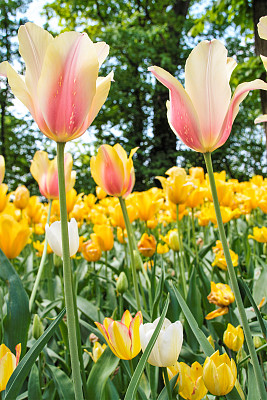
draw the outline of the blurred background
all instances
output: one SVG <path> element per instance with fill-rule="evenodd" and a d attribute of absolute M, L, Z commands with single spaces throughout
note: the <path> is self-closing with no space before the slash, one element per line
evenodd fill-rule
<path fill-rule="evenodd" d="M 136 175 L 135 190 L 143 190 L 158 184 L 153 178 L 157 175 L 163 175 L 168 168 L 176 164 L 187 169 L 192 166 L 204 166 L 203 155 L 187 148 L 178 140 L 169 127 L 166 115 L 166 101 L 168 97 L 168 90 L 154 79 L 147 69 L 150 65 L 157 65 L 167 70 L 184 84 L 184 66 L 189 53 L 198 42 L 215 38 L 221 40 L 228 49 L 228 55 L 235 58 L 238 64 L 232 75 L 230 83 L 233 92 L 238 83 L 260 78 L 266 81 L 266 74 L 259 54 L 267 55 L 267 42 L 258 37 L 257 24 L 261 16 L 267 15 L 267 0 L 222 0 L 218 1 L 172 0 L 121 0 L 112 2 L 105 0 L 57 0 L 48 2 L 44 0 L 0 0 L 0 61 L 9 60 L 16 70 L 23 74 L 24 64 L 19 54 L 17 34 L 20 25 L 30 21 L 42 26 L 54 35 L 67 30 L 85 31 L 94 42 L 104 41 L 110 45 L 110 54 L 99 74 L 104 76 L 113 69 L 114 78 L 108 98 L 93 124 L 81 138 L 67 144 L 66 150 L 72 153 L 77 176 L 75 187 L 78 192 L 90 193 L 95 186 L 90 174 L 90 158 L 102 143 L 114 144 L 118 142 L 128 151 L 136 146 L 140 147 L 134 160 Z M 11 190 L 24 183 L 33 195 L 39 193 L 37 184 L 30 173 L 30 163 L 36 150 L 46 150 L 54 157 L 56 150 L 55 144 L 41 133 L 24 106 L 14 98 L 3 78 L 0 93 L 0 153 L 5 157 L 6 165 L 5 181 Z M 254 125 L 254 119 L 262 113 L 267 113 L 267 92 L 252 91 L 241 106 L 230 136 L 225 145 L 213 153 L 214 167 L 216 171 L 226 170 L 227 177 L 245 180 L 256 174 L 266 174 L 266 146 L 267 124 Z"/>

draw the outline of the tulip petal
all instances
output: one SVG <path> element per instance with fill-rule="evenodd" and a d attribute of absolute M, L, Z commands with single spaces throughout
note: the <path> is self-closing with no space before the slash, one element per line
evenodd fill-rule
<path fill-rule="evenodd" d="M 261 58 L 263 63 L 266 70 L 267 70 L 267 57 L 262 55 L 260 56 Z"/>
<path fill-rule="evenodd" d="M 259 79 L 249 82 L 245 82 L 237 86 L 237 87 L 234 93 L 222 126 L 219 138 L 218 139 L 211 151 L 223 145 L 228 138 L 230 134 L 233 122 L 239 110 L 239 105 L 245 98 L 248 94 L 250 90 L 260 89 L 267 90 L 267 83 Z"/>
<path fill-rule="evenodd" d="M 123 315 L 121 319 L 121 321 L 128 329 L 130 326 L 131 322 L 133 319 L 129 310 L 126 310 Z"/>
<path fill-rule="evenodd" d="M 55 254 L 61 257 L 62 257 L 62 251 L 61 232 L 61 222 L 59 221 L 55 221 L 50 227 L 46 225 L 45 229 L 48 242 L 51 248 Z"/>
<path fill-rule="evenodd" d="M 256 118 L 254 122 L 256 123 L 254 124 L 265 122 L 267 122 L 267 114 L 263 114 L 265 115 L 262 115 Z"/>
<path fill-rule="evenodd" d="M 0 359 L 0 392 L 4 390 L 5 390 L 8 381 L 13 372 L 16 367 L 16 357 L 10 351 L 6 353 L 4 357 Z"/>
<path fill-rule="evenodd" d="M 82 124 L 81 131 L 83 132 L 90 126 L 96 117 L 101 108 L 105 102 L 107 98 L 110 88 L 111 82 L 113 79 L 113 72 L 112 72 L 105 77 L 101 77 L 97 79 L 96 84 L 96 92 L 91 105 L 88 115 L 85 120 L 83 126 Z M 74 139 L 82 135 L 81 134 L 80 132 L 76 132 L 78 133 L 71 138 Z"/>
<path fill-rule="evenodd" d="M 210 151 L 213 147 L 214 142 L 219 134 L 231 99 L 231 91 L 229 83 L 229 73 L 233 67 L 233 63 L 227 61 L 227 51 L 223 44 L 216 39 L 211 41 L 203 41 L 196 46 L 190 54 L 187 60 L 185 68 L 185 89 L 189 96 L 196 110 L 199 119 L 202 136 L 202 143 L 205 148 L 205 152 Z"/>
<path fill-rule="evenodd" d="M 131 340 L 131 353 L 133 358 L 139 353 L 141 349 L 140 336 L 139 331 L 140 325 L 142 322 L 142 316 L 141 312 L 138 312 L 132 321 L 131 321 L 129 329 L 129 333 Z"/>
<path fill-rule="evenodd" d="M 5 61 L 0 64 L 0 75 L 7 77 L 8 81 L 9 84 L 14 95 L 26 106 L 33 116 L 34 116 L 34 108 L 32 99 L 30 94 L 29 93 L 25 83 L 21 76 L 15 71 L 7 61 Z"/>
<path fill-rule="evenodd" d="M 98 43 L 94 43 L 94 47 L 96 51 L 98 59 L 99 64 L 99 68 L 100 68 L 102 64 L 105 60 L 109 53 L 109 45 L 108 45 L 104 42 L 96 42 Z"/>
<path fill-rule="evenodd" d="M 168 88 L 170 92 L 170 102 L 167 102 L 167 115 L 170 126 L 176 135 L 188 146 L 197 151 L 201 151 L 202 147 L 202 144 L 199 139 L 200 135 L 200 128 L 197 113 L 190 98 L 179 81 L 166 71 L 159 67 L 153 66 L 148 68 L 162 84 Z"/>
<path fill-rule="evenodd" d="M 115 321 L 109 326 L 108 331 L 110 339 L 110 340 L 113 346 L 116 350 L 119 355 L 119 358 L 127 360 L 132 359 L 131 354 L 131 341 L 128 328 L 123 324 L 121 322 Z"/>
<path fill-rule="evenodd" d="M 76 32 L 65 32 L 53 40 L 47 48 L 38 85 L 38 96 L 43 115 L 48 127 L 54 134 L 58 142 L 63 142 L 67 141 L 75 135 L 78 131 L 82 134 L 80 128 L 83 124 L 85 119 L 88 114 L 96 92 L 96 82 L 99 66 L 96 51 L 93 44 L 86 33 L 80 34 Z"/>
<path fill-rule="evenodd" d="M 37 87 L 38 81 L 40 76 L 45 55 L 49 43 L 53 40 L 53 36 L 45 30 L 31 22 L 29 22 L 20 27 L 18 32 L 19 46 L 19 51 L 25 62 L 26 67 L 25 80 L 26 85 L 29 91 L 32 95 L 35 100 L 37 100 Z"/>
<path fill-rule="evenodd" d="M 267 40 L 267 16 L 263 16 L 265 17 L 261 17 L 257 26 L 258 28 L 258 33 L 261 39 L 263 39 Z"/>

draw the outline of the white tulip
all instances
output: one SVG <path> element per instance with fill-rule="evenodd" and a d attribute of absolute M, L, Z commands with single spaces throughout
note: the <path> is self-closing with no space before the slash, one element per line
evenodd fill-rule
<path fill-rule="evenodd" d="M 166 317 L 160 331 L 159 335 L 147 361 L 152 365 L 162 367 L 169 367 L 175 364 L 177 360 L 181 350 L 183 339 L 183 329 L 182 325 L 180 321 L 176 321 L 175 323 L 171 323 Z M 140 340 L 143 353 L 144 352 L 156 328 L 160 318 L 158 318 L 152 323 L 141 324 L 139 329 L 140 335 Z"/>
<path fill-rule="evenodd" d="M 61 225 L 61 221 L 57 221 L 52 223 L 50 227 L 47 224 L 45 228 L 47 239 L 50 246 L 54 253 L 62 258 L 62 246 Z M 73 217 L 68 224 L 69 245 L 70 253 L 71 258 L 78 251 L 79 245 L 79 241 L 78 226 L 76 221 Z"/>

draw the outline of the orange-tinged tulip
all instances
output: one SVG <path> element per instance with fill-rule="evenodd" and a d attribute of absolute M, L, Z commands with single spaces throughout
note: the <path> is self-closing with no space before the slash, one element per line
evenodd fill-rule
<path fill-rule="evenodd" d="M 103 42 L 93 44 L 86 33 L 70 32 L 65 32 L 54 38 L 49 33 L 33 23 L 29 22 L 19 28 L 18 36 L 19 42 L 19 51 L 25 62 L 26 66 L 25 78 L 18 75 L 7 61 L 0 64 L 0 75 L 7 76 L 9 84 L 15 96 L 28 108 L 40 129 L 47 137 L 58 142 L 66 142 L 77 138 L 85 132 L 95 118 L 106 99 L 108 94 L 113 73 L 104 78 L 98 78 L 99 67 L 108 55 L 109 47 Z"/>
<path fill-rule="evenodd" d="M 85 259 L 89 262 L 95 262 L 99 260 L 101 258 L 102 252 L 101 248 L 98 242 L 95 240 L 90 239 L 90 240 L 87 241 L 83 243 L 82 250 L 82 254 Z"/>
<path fill-rule="evenodd" d="M 30 195 L 29 190 L 25 187 L 27 186 L 21 185 L 23 186 L 18 186 L 14 193 L 15 196 L 13 202 L 16 208 L 20 209 L 21 210 L 27 207 L 30 197 Z"/>
<path fill-rule="evenodd" d="M 1 344 L 0 347 L 0 392 L 6 389 L 6 386 L 13 372 L 17 366 L 18 364 L 21 352 L 21 344 L 18 344 L 15 348 L 16 352 L 16 356 L 13 354 L 5 344 Z"/>
<path fill-rule="evenodd" d="M 244 340 L 244 335 L 242 327 L 239 324 L 239 326 L 235 328 L 234 326 L 229 323 L 228 324 L 227 329 L 224 333 L 223 337 L 223 341 L 229 349 L 233 350 L 234 351 L 239 351 L 241 348 L 243 344 Z"/>
<path fill-rule="evenodd" d="M 38 182 L 40 193 L 48 199 L 55 199 L 59 198 L 58 177 L 57 160 L 57 156 L 53 160 L 49 160 L 48 155 L 45 151 L 37 151 L 35 154 L 31 164 L 30 171 L 35 180 Z M 65 181 L 66 193 L 75 185 L 76 172 L 72 170 L 73 161 L 71 154 L 65 152 L 64 159 L 64 165 Z"/>
<path fill-rule="evenodd" d="M 185 90 L 176 78 L 162 68 L 155 66 L 148 68 L 160 82 L 169 89 L 170 99 L 167 103 L 167 115 L 170 126 L 174 132 L 187 146 L 196 151 L 204 153 L 213 151 L 224 144 L 229 137 L 233 123 L 239 109 L 239 105 L 247 95 L 250 90 L 259 89 L 267 90 L 267 84 L 259 79 L 250 82 L 246 82 L 238 85 L 231 100 L 231 91 L 229 83 L 231 74 L 236 65 L 234 59 L 227 57 L 227 51 L 223 44 L 219 40 L 203 41 L 196 46 L 188 57 L 185 68 Z"/>
<path fill-rule="evenodd" d="M 107 225 L 95 225 L 93 229 L 97 236 L 97 241 L 98 241 L 102 251 L 109 251 L 113 248 L 114 242 L 113 230 L 111 226 Z"/>
<path fill-rule="evenodd" d="M 237 372 L 236 365 L 233 359 L 230 360 L 226 353 L 220 355 L 218 350 L 209 357 L 207 357 L 203 366 L 203 378 L 205 385 L 211 394 L 218 396 L 222 396 L 228 394 L 233 388 L 235 384 L 237 376 Z"/>
<path fill-rule="evenodd" d="M 261 243 L 267 243 L 267 227 L 265 227 L 263 226 L 262 228 L 256 227 L 253 228 L 253 235 L 248 235 L 248 238 L 251 238 Z"/>
<path fill-rule="evenodd" d="M 103 324 L 96 322 L 95 323 L 100 331 L 104 336 L 109 346 L 112 351 L 118 358 L 126 360 L 131 360 L 140 352 L 141 348 L 140 339 L 139 328 L 143 320 L 142 317 L 141 311 L 137 312 L 137 313 L 133 319 L 128 309 L 123 314 L 121 321 L 115 321 L 110 318 L 105 318 Z"/>
<path fill-rule="evenodd" d="M 1 154 L 0 156 L 0 186 L 2 183 L 4 178 L 5 172 L 5 160 L 3 156 Z"/>
<path fill-rule="evenodd" d="M 186 364 L 182 362 L 178 363 L 179 379 L 179 393 L 184 399 L 193 400 L 200 400 L 204 398 L 208 391 L 204 383 L 203 378 L 203 368 L 198 362 L 194 362 L 190 367 Z"/>
<path fill-rule="evenodd" d="M 30 229 L 24 220 L 17 222 L 11 215 L 3 214 L 0 217 L 0 247 L 2 251 L 3 251 L 7 258 L 12 259 L 17 257 L 28 242 L 31 233 Z"/>
<path fill-rule="evenodd" d="M 232 303 L 234 302 L 235 298 L 233 293 L 229 285 L 221 283 L 217 283 L 211 282 L 211 292 L 207 297 L 207 298 L 209 302 L 219 306 L 227 306 Z"/>
<path fill-rule="evenodd" d="M 146 233 L 144 233 L 138 243 L 138 249 L 143 256 L 146 257 L 152 257 L 154 254 L 156 250 L 157 243 L 155 238 L 153 235 L 149 235 Z"/>
<path fill-rule="evenodd" d="M 117 144 L 113 147 L 105 144 L 100 146 L 97 155 L 92 157 L 90 163 L 91 171 L 93 178 L 99 187 L 100 186 L 108 195 L 119 197 L 127 197 L 132 191 L 135 181 L 135 176 L 132 158 L 138 147 L 131 150 L 129 158 L 127 158 L 127 154 L 121 145 Z"/>
<path fill-rule="evenodd" d="M 6 194 L 8 190 L 8 186 L 7 185 L 2 183 L 0 186 L 0 212 L 2 212 L 5 208 L 7 204 L 8 200 L 8 196 Z"/>

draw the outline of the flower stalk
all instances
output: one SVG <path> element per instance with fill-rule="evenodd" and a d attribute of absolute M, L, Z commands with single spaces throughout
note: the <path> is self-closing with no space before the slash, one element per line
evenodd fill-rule
<path fill-rule="evenodd" d="M 177 225 L 178 234 L 178 238 L 180 253 L 180 271 L 182 283 L 182 285 L 184 297 L 186 299 L 187 292 L 186 285 L 185 273 L 184 260 L 183 244 L 182 240 L 181 231 L 181 225 L 179 219 L 179 204 L 176 204 Z"/>
<path fill-rule="evenodd" d="M 48 244 L 47 235 L 45 235 L 45 239 L 43 252 L 40 264 L 36 278 L 32 291 L 29 302 L 29 309 L 31 313 L 32 309 L 36 294 L 42 275 L 46 259 L 47 253 L 47 248 Z M 49 202 L 47 219 L 46 223 L 49 224 L 51 212 L 52 202 L 50 199 Z"/>
<path fill-rule="evenodd" d="M 65 300 L 67 319 L 67 324 L 69 341 L 70 355 L 74 386 L 75 398 L 77 400 L 83 400 L 82 382 L 81 379 L 79 358 L 77 344 L 76 324 L 75 317 L 75 309 L 76 305 L 74 301 L 72 279 L 72 274 L 70 261 L 69 248 L 68 222 L 67 219 L 66 195 L 65 188 L 64 161 L 64 151 L 65 143 L 57 143 L 57 152 L 59 191 L 60 211 L 61 225 L 62 241 L 63 263 L 63 275 Z"/>
<path fill-rule="evenodd" d="M 226 237 L 221 214 L 217 193 L 215 181 L 212 164 L 211 153 L 209 152 L 207 153 L 203 153 L 209 177 L 210 184 L 216 216 L 220 237 L 222 244 L 225 257 L 227 264 L 227 268 L 231 282 L 232 287 L 235 297 L 236 302 L 239 312 L 241 318 L 242 324 L 244 331 L 255 375 L 260 396 L 262 400 L 267 399 L 266 392 L 264 385 L 264 381 L 261 372 L 260 367 L 254 345 L 248 322 L 239 289 L 238 284 L 233 265 Z"/>

